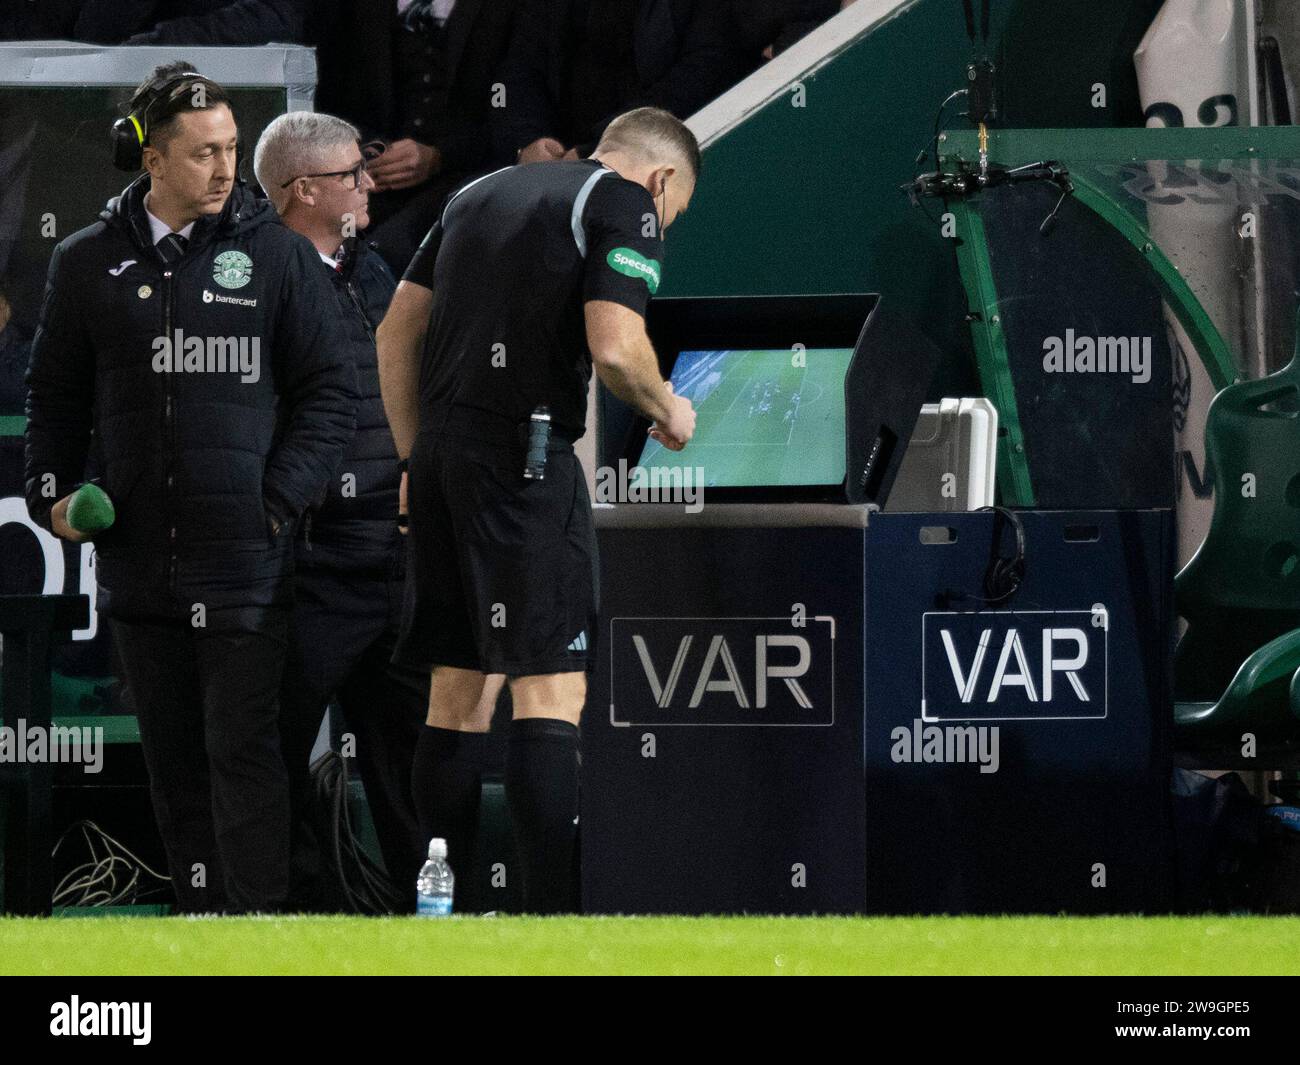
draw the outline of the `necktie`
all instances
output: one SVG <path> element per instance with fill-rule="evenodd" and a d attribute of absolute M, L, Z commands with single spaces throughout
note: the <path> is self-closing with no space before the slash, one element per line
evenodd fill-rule
<path fill-rule="evenodd" d="M 444 27 L 455 6 L 455 0 L 416 0 L 404 6 L 399 0 L 398 9 L 399 17 L 407 29 L 414 32 L 421 32 Z"/>
<path fill-rule="evenodd" d="M 183 255 L 187 246 L 187 239 L 179 233 L 174 232 L 161 237 L 156 246 L 164 261 L 169 265 L 179 260 Z"/>

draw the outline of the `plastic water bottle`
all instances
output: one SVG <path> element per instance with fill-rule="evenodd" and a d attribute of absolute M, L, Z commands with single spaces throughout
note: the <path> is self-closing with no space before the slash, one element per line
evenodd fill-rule
<path fill-rule="evenodd" d="M 454 876 L 447 862 L 447 844 L 444 838 L 433 838 L 429 844 L 428 859 L 420 871 L 417 881 L 417 915 L 424 917 L 445 917 L 452 915 L 454 882 Z"/>

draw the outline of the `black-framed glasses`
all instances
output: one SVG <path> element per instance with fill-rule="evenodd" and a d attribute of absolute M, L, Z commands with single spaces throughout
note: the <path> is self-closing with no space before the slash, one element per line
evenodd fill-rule
<path fill-rule="evenodd" d="M 349 188 L 355 189 L 359 187 L 361 179 L 367 168 L 367 159 L 363 157 L 357 164 L 350 168 L 345 170 L 304 174 L 293 177 L 281 185 L 281 189 L 288 188 L 294 181 L 304 178 L 343 177 L 351 176 L 352 182 Z"/>

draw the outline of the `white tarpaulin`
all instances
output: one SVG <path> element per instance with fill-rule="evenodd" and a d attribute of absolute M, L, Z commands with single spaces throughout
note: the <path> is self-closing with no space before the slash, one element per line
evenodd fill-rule
<path fill-rule="evenodd" d="M 1241 38 L 1248 13 L 1240 0 L 1165 0 L 1134 55 L 1142 103 L 1148 126 L 1224 126 L 1249 122 L 1251 100 L 1241 98 L 1241 86 L 1251 84 L 1241 67 Z M 1148 225 L 1153 238 L 1180 270 L 1229 344 L 1235 351 L 1243 297 L 1238 264 L 1242 240 L 1237 205 L 1203 202 L 1182 194 L 1180 179 L 1162 174 L 1160 163 L 1150 163 L 1151 175 L 1165 204 L 1148 202 Z M 1205 468 L 1204 426 L 1214 389 L 1183 329 L 1166 307 L 1166 317 L 1174 358 L 1175 427 L 1180 464 L 1178 488 L 1179 566 L 1187 562 L 1207 534 L 1213 509 Z"/>

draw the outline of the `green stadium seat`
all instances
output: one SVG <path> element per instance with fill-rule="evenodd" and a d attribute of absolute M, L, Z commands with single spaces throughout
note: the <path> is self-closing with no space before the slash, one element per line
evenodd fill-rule
<path fill-rule="evenodd" d="M 1194 745 L 1238 738 L 1241 731 L 1252 731 L 1261 743 L 1300 739 L 1300 344 L 1286 367 L 1261 379 L 1234 383 L 1221 391 L 1211 404 L 1206 423 L 1207 464 L 1214 484 L 1214 509 L 1208 536 L 1175 581 L 1177 609 L 1189 625 L 1175 653 L 1175 718 L 1180 741 Z"/>

